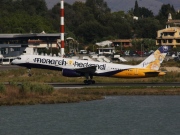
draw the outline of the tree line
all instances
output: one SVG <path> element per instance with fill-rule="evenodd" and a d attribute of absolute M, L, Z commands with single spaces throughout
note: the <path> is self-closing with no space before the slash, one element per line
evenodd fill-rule
<path fill-rule="evenodd" d="M 157 35 L 156 32 L 161 29 L 164 29 L 167 21 L 168 15 L 171 12 L 173 19 L 180 19 L 180 13 L 177 13 L 172 5 L 168 4 L 162 5 L 159 11 L 158 15 L 155 16 L 152 11 L 144 7 L 139 7 L 137 1 L 135 2 L 135 6 L 126 13 L 123 11 L 112 12 L 104 0 L 86 0 L 86 3 L 80 2 L 75 2 L 71 5 L 65 2 L 65 32 L 68 34 L 66 35 L 72 37 L 79 42 L 85 44 L 93 44 L 100 41 L 110 39 L 127 39 L 140 38 L 155 39 Z M 52 8 L 53 9 L 48 10 L 45 0 L 0 0 L 0 33 L 39 33 L 43 31 L 47 33 L 52 33 L 59 32 L 60 26 L 59 20 L 60 16 L 59 13 L 60 7 L 59 3 Z M 132 16 L 136 16 L 140 19 L 134 20 Z"/>

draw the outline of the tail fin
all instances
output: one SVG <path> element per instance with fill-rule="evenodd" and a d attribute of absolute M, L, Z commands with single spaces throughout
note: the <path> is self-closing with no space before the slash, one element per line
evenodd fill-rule
<path fill-rule="evenodd" d="M 160 66 L 160 65 L 163 61 L 167 53 L 170 49 L 170 46 L 162 46 L 159 48 L 153 53 L 142 62 L 137 66 L 143 68 L 148 68 L 154 70 L 159 70 Z"/>

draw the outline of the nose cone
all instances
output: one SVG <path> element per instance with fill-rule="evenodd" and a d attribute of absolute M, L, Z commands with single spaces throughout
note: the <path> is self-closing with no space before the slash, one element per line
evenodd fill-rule
<path fill-rule="evenodd" d="M 17 65 L 17 59 L 14 59 L 11 63 L 11 65 Z"/>
<path fill-rule="evenodd" d="M 11 65 L 14 65 L 14 59 L 11 63 Z"/>

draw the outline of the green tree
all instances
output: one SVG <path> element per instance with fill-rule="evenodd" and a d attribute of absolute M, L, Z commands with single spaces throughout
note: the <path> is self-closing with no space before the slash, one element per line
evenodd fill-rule
<path fill-rule="evenodd" d="M 140 16 L 138 3 L 137 0 L 135 1 L 134 12 L 133 11 L 134 16 L 140 17 L 138 16 Z"/>
<path fill-rule="evenodd" d="M 87 7 L 84 3 L 80 2 L 76 2 L 72 5 L 73 7 L 74 13 L 75 13 L 74 17 L 73 21 L 74 20 L 72 25 L 75 26 L 73 29 L 82 24 L 85 22 L 89 22 L 91 19 L 91 21 L 95 21 L 94 15 L 90 12 L 90 8 Z"/>
<path fill-rule="evenodd" d="M 106 28 L 101 25 L 101 24 L 96 21 L 88 21 L 90 22 L 86 22 L 81 25 L 80 26 L 76 28 L 75 33 L 77 35 L 80 37 L 83 37 L 83 42 L 86 44 L 91 42 L 95 42 L 95 41 L 104 37 L 105 35 L 106 37 L 107 30 L 106 32 Z"/>
<path fill-rule="evenodd" d="M 0 0 L 0 18 L 1 16 L 0 23 L 0 32 L 3 33 L 29 33 L 30 31 L 33 32 L 42 32 L 43 30 L 47 32 L 54 32 L 52 25 L 50 21 L 48 21 L 49 17 L 48 16 L 47 8 L 46 4 L 44 0 L 33 0 L 29 1 L 25 0 Z"/>
<path fill-rule="evenodd" d="M 149 17 L 153 17 L 154 16 L 152 11 L 144 7 L 139 7 L 138 4 L 137 0 L 135 2 L 135 4 L 133 12 L 134 17 L 135 16 L 144 18 L 145 16 L 145 18 Z M 131 10 L 130 10 L 129 13 L 133 11 Z"/>
<path fill-rule="evenodd" d="M 30 15 L 39 15 L 45 17 L 47 14 L 47 10 L 48 12 L 45 0 L 28 0 L 30 1 L 24 0 L 18 0 L 14 1 L 14 7 L 16 7 L 16 10 L 13 11 L 19 11 L 17 10 L 21 11 L 25 11 Z"/>
<path fill-rule="evenodd" d="M 154 17 L 153 12 L 150 10 L 144 7 L 139 7 L 139 14 L 142 18 L 153 17 Z"/>
<path fill-rule="evenodd" d="M 164 4 L 161 6 L 161 10 L 160 8 L 159 12 L 157 16 L 157 19 L 160 20 L 160 21 L 165 27 L 166 21 L 167 23 L 169 13 L 171 13 L 172 17 L 175 18 L 175 11 L 174 7 L 169 4 Z"/>
<path fill-rule="evenodd" d="M 105 14 L 110 13 L 111 11 L 106 2 L 103 1 L 105 0 L 86 0 L 86 6 L 90 8 L 90 12 L 94 15 L 95 19 L 101 23 L 103 23 L 104 18 Z"/>
<path fill-rule="evenodd" d="M 180 12 L 176 12 L 176 14 L 175 18 L 180 20 Z"/>
<path fill-rule="evenodd" d="M 75 2 L 71 5 L 65 2 L 65 35 L 72 37 L 80 42 L 80 46 L 84 44 L 92 44 L 100 41 L 109 39 L 126 38 L 131 38 L 133 34 L 138 38 L 149 38 L 156 39 L 156 31 L 164 28 L 167 20 L 168 14 L 171 13 L 174 19 L 180 18 L 180 14 L 175 12 L 174 7 L 169 4 L 162 6 L 155 20 L 152 11 L 143 7 L 139 7 L 137 0 L 135 2 L 134 10 L 132 9 L 126 13 L 122 11 L 112 12 L 104 0 L 86 0 L 85 4 L 84 2 Z M 0 0 L 0 33 L 27 33 L 31 32 L 38 33 L 44 31 L 49 33 L 52 32 L 59 32 L 60 28 L 59 13 L 60 3 L 56 4 L 51 10 L 48 10 L 46 5 L 45 0 Z M 139 20 L 133 20 L 134 15 L 139 17 Z"/>
<path fill-rule="evenodd" d="M 142 42 L 145 49 L 146 48 L 149 52 L 151 50 L 155 50 L 157 48 L 154 48 L 156 43 L 156 40 L 154 39 L 148 38 L 144 38 Z"/>
<path fill-rule="evenodd" d="M 151 38 L 155 39 L 156 37 L 156 33 L 158 30 L 163 28 L 163 27 L 157 19 L 150 18 L 146 18 L 144 19 L 140 19 L 137 21 L 135 21 L 133 28 L 134 26 L 134 34 L 137 35 L 138 38 Z"/>

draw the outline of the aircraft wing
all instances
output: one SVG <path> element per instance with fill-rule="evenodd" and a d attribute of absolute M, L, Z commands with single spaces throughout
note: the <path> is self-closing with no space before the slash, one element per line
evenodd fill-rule
<path fill-rule="evenodd" d="M 88 67 L 75 69 L 76 72 L 83 73 L 95 73 L 96 69 L 97 66 L 90 66 Z"/>

